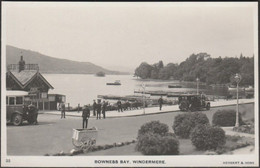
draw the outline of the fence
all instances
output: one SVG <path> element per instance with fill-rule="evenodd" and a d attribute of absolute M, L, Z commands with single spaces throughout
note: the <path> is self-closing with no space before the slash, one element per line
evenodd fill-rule
<path fill-rule="evenodd" d="M 38 64 L 25 64 L 24 69 L 25 70 L 35 70 L 39 71 L 39 67 Z M 19 64 L 9 64 L 7 67 L 8 71 L 19 71 Z"/>

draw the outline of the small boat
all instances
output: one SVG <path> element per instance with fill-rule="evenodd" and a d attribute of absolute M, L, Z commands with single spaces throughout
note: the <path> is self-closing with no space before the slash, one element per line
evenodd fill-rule
<path fill-rule="evenodd" d="M 116 82 L 110 83 L 106 83 L 106 85 L 121 85 L 121 82 L 118 80 L 114 81 Z"/>
<path fill-rule="evenodd" d="M 167 92 L 161 91 L 150 91 L 150 95 L 153 96 L 167 96 Z"/>
<path fill-rule="evenodd" d="M 180 85 L 168 85 L 168 88 L 182 88 L 182 86 Z"/>

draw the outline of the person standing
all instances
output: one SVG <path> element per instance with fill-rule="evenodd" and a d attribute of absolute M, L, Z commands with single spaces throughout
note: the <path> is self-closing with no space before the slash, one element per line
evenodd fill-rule
<path fill-rule="evenodd" d="M 159 105 L 159 108 L 161 111 L 163 102 L 162 96 L 161 96 L 158 101 Z"/>
<path fill-rule="evenodd" d="M 82 115 L 83 121 L 82 126 L 83 130 L 85 128 L 87 128 L 88 124 L 88 120 L 90 116 L 90 110 L 88 106 L 86 105 L 85 104 L 83 111 L 82 110 Z"/>
<path fill-rule="evenodd" d="M 66 118 L 65 115 L 65 103 L 61 103 L 61 118 Z"/>
<path fill-rule="evenodd" d="M 93 104 L 93 116 L 96 116 L 96 108 L 97 104 L 95 100 L 92 101 L 94 101 Z"/>
<path fill-rule="evenodd" d="M 102 104 L 102 109 L 103 119 L 105 119 L 106 114 L 106 110 L 107 104 L 104 100 Z"/>
<path fill-rule="evenodd" d="M 118 108 L 118 112 L 120 112 L 120 109 L 122 113 L 123 112 L 122 108 L 122 104 L 120 100 L 118 100 L 117 103 Z"/>
<path fill-rule="evenodd" d="M 38 115 L 38 111 L 37 107 L 36 107 L 31 103 L 28 107 L 29 118 L 30 116 L 32 123 L 33 124 L 37 125 L 38 123 L 37 119 Z"/>
<path fill-rule="evenodd" d="M 98 99 L 98 102 L 96 106 L 97 114 L 97 119 L 101 119 L 101 101 L 102 100 Z"/>

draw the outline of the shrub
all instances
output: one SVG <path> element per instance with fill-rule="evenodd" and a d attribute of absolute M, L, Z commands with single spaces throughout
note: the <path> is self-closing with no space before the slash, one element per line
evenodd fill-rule
<path fill-rule="evenodd" d="M 255 133 L 254 126 L 255 125 L 243 125 L 239 127 L 234 127 L 233 130 L 237 132 L 239 132 L 253 134 Z"/>
<path fill-rule="evenodd" d="M 162 136 L 159 134 L 149 132 L 139 136 L 136 148 L 136 150 L 141 152 L 142 154 L 147 155 L 178 155 L 179 153 L 179 141 L 174 136 L 170 135 Z"/>
<path fill-rule="evenodd" d="M 234 126 L 236 121 L 236 111 L 234 110 L 218 110 L 215 114 L 214 112 L 212 123 L 214 124 L 212 125 L 223 126 Z M 239 112 L 239 123 L 240 125 L 244 124 L 241 117 L 241 115 Z"/>
<path fill-rule="evenodd" d="M 242 138 L 240 136 L 236 135 L 230 136 L 232 135 L 226 135 L 226 140 L 228 141 L 237 142 L 241 140 Z"/>
<path fill-rule="evenodd" d="M 202 113 L 196 112 L 192 113 L 188 113 L 180 114 L 176 116 L 172 127 L 174 131 L 174 133 L 182 138 L 189 138 L 190 134 L 192 130 L 193 129 L 194 129 L 196 125 L 201 124 L 209 124 L 209 121 L 206 115 Z"/>
<path fill-rule="evenodd" d="M 191 133 L 191 139 L 192 143 L 197 149 L 202 150 L 211 150 L 211 149 L 215 150 L 218 148 L 223 146 L 226 142 L 225 133 L 223 129 L 218 127 L 213 127 L 209 125 L 197 125 L 193 130 Z"/>
<path fill-rule="evenodd" d="M 162 136 L 164 136 L 167 132 L 168 134 L 169 129 L 168 125 L 164 124 L 165 123 L 161 123 L 158 121 L 152 121 L 147 123 L 146 123 L 143 125 L 141 127 L 138 132 L 138 137 L 145 134 L 146 133 L 150 132 L 153 133 L 158 134 Z"/>

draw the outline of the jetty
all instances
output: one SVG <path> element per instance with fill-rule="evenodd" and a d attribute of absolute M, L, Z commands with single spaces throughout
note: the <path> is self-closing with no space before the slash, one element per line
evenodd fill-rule
<path fill-rule="evenodd" d="M 168 85 L 168 88 L 182 88 L 182 86 L 180 85 Z"/>

